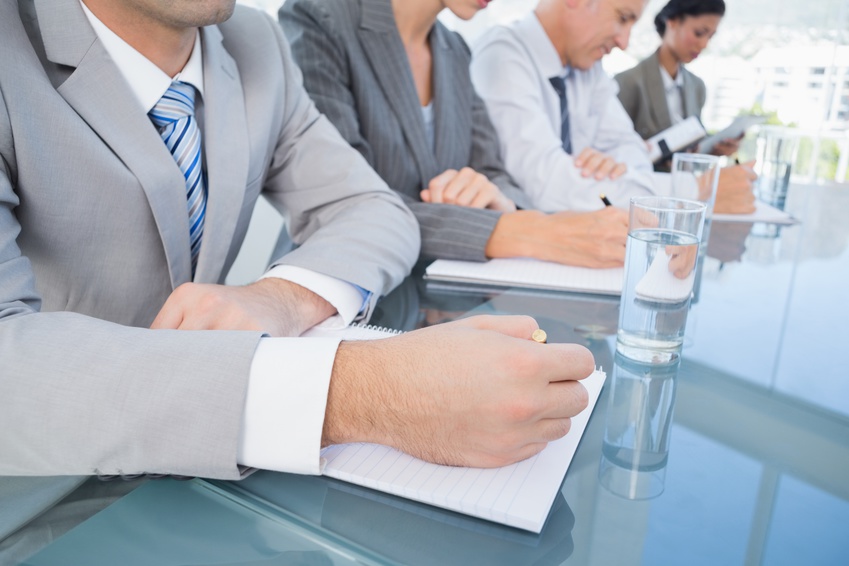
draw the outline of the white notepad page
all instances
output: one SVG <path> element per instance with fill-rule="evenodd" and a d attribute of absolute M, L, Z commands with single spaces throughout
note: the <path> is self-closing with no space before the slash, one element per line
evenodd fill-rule
<path fill-rule="evenodd" d="M 589 392 L 589 405 L 583 412 L 572 419 L 570 432 L 564 437 L 550 444 L 536 456 L 509 466 L 493 469 L 454 467 L 428 463 L 388 447 L 373 444 L 359 443 L 331 446 L 322 451 L 323 474 L 328 476 L 410 499 L 537 533 L 541 531 L 598 398 L 605 379 L 605 372 L 597 371 L 582 382 Z"/>
<path fill-rule="evenodd" d="M 436 260 L 426 268 L 425 279 L 483 284 L 491 284 L 610 295 L 621 295 L 623 275 L 623 268 L 598 269 L 569 266 L 526 258 L 507 258 L 505 259 L 493 259 L 486 262 L 474 262 L 451 260 Z"/>

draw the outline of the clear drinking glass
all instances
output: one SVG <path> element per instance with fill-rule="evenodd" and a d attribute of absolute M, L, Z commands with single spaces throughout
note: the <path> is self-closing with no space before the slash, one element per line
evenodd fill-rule
<path fill-rule="evenodd" d="M 683 341 L 686 319 L 695 281 L 699 246 L 702 236 L 706 206 L 699 201 L 653 196 L 631 198 L 629 232 L 626 250 L 625 271 L 620 306 L 617 351 L 627 357 L 649 363 L 667 363 L 677 356 Z"/>
<path fill-rule="evenodd" d="M 798 149 L 798 136 L 794 134 L 793 130 L 785 127 L 768 126 L 760 129 L 756 142 L 756 161 L 754 169 L 758 176 L 755 185 L 755 193 L 758 199 L 783 210 L 788 190 L 792 167 L 795 162 Z"/>

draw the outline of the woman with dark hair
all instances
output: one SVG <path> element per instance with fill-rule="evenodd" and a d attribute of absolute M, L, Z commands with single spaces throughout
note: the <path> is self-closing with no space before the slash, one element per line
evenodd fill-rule
<path fill-rule="evenodd" d="M 615 77 L 620 86 L 619 98 L 638 132 L 645 140 L 691 116 L 699 117 L 705 102 L 706 92 L 704 82 L 683 66 L 699 56 L 715 33 L 725 12 L 724 0 L 670 0 L 655 18 L 655 27 L 663 42 L 656 52 L 633 68 L 620 74 Z M 739 139 L 726 139 L 717 144 L 711 152 L 717 155 L 731 155 L 738 149 Z"/>

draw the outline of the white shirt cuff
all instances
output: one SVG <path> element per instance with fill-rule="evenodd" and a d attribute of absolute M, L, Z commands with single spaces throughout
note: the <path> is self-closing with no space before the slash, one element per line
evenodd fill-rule
<path fill-rule="evenodd" d="M 295 473 L 316 475 L 321 473 L 320 457 L 321 440 L 331 373 L 340 339 L 330 338 L 266 338 L 261 339 L 253 358 L 247 391 L 237 458 L 239 464 L 250 467 Z"/>
<path fill-rule="evenodd" d="M 359 313 L 363 310 L 364 300 L 363 294 L 357 286 L 343 280 L 296 266 L 286 265 L 274 266 L 259 279 L 271 277 L 283 279 L 293 282 L 309 290 L 323 298 L 336 308 L 338 315 L 333 316 L 321 323 L 321 327 L 334 328 L 341 328 L 353 322 Z"/>

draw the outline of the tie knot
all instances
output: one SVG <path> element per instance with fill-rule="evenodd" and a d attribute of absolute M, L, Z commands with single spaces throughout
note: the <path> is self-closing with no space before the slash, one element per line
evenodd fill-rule
<path fill-rule="evenodd" d="M 161 128 L 177 121 L 183 118 L 194 114 L 195 89 L 192 85 L 178 81 L 174 81 L 149 113 L 150 118 L 156 126 Z"/>
<path fill-rule="evenodd" d="M 565 96 L 565 79 L 560 76 L 555 76 L 548 79 L 554 89 L 561 98 Z"/>

